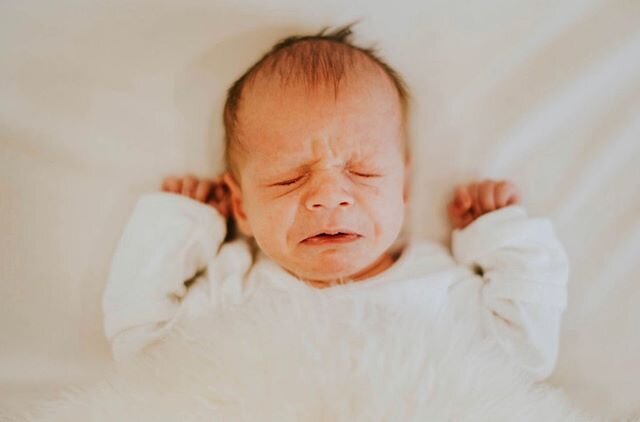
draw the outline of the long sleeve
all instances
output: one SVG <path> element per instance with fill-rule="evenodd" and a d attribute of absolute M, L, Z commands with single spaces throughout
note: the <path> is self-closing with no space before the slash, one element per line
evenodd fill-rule
<path fill-rule="evenodd" d="M 184 298 L 188 290 L 185 282 L 192 278 L 214 258 L 226 234 L 224 218 L 213 208 L 176 194 L 159 192 L 143 195 L 136 204 L 115 251 L 102 300 L 104 316 L 104 330 L 116 360 L 123 360 L 135 354 L 146 346 L 165 335 L 177 319 Z"/>
<path fill-rule="evenodd" d="M 568 279 L 568 261 L 563 248 L 557 239 L 549 220 L 540 218 L 528 218 L 524 209 L 519 206 L 511 206 L 483 215 L 463 230 L 453 230 L 452 249 L 454 257 L 459 263 L 479 271 L 480 275 L 469 281 L 479 288 L 478 295 L 480 302 L 481 322 L 486 334 L 494 338 L 516 364 L 537 380 L 544 379 L 552 373 L 557 359 L 561 319 L 567 300 L 566 286 Z"/>

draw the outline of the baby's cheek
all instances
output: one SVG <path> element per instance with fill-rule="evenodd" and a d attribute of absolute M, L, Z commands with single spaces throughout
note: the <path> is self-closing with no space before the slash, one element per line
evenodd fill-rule
<path fill-rule="evenodd" d="M 263 239 L 257 239 L 266 242 L 268 242 L 270 247 L 276 247 L 276 245 L 285 241 L 287 231 L 291 224 L 295 215 L 295 208 L 283 203 L 271 202 L 266 202 L 261 204 L 257 204 L 255 218 L 258 222 L 258 227 L 255 234 Z"/>
<path fill-rule="evenodd" d="M 389 193 L 388 195 L 371 197 L 366 201 L 365 208 L 375 226 L 376 238 L 388 241 L 391 237 L 394 240 L 404 220 L 404 202 L 401 193 Z"/>

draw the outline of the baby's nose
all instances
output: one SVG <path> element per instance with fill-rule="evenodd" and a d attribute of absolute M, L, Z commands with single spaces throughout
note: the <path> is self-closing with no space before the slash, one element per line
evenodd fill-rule
<path fill-rule="evenodd" d="M 345 208 L 353 205 L 354 201 L 353 196 L 342 187 L 339 182 L 335 180 L 331 180 L 320 184 L 308 194 L 305 200 L 306 208 L 312 211 L 324 209 Z"/>

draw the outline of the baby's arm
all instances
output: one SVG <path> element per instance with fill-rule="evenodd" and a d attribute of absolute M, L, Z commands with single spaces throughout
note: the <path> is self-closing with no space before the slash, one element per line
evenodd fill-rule
<path fill-rule="evenodd" d="M 103 295 L 104 329 L 116 360 L 122 360 L 134 355 L 148 345 L 163 337 L 167 333 L 178 318 L 183 300 L 187 292 L 187 283 L 214 258 L 226 234 L 225 218 L 212 207 L 172 193 L 153 193 L 144 195 L 139 199 L 129 220 L 113 257 L 107 284 Z"/>
<path fill-rule="evenodd" d="M 494 338 L 518 366 L 537 379 L 546 378 L 553 371 L 557 357 L 561 317 L 566 304 L 566 285 L 568 277 L 568 262 L 564 250 L 555 235 L 550 221 L 538 218 L 528 218 L 524 209 L 517 205 L 518 200 L 514 187 L 505 182 L 501 185 L 492 181 L 476 185 L 477 196 L 470 195 L 473 203 L 470 207 L 474 216 L 469 220 L 460 219 L 453 233 L 452 252 L 457 261 L 479 272 L 475 286 L 479 286 L 482 324 L 488 335 Z M 454 203 L 469 205 L 461 196 L 465 196 L 464 187 L 458 189 Z M 501 191 L 509 193 L 501 197 L 494 194 Z M 493 205 L 494 211 L 487 210 L 484 205 Z M 489 200 L 482 193 L 494 195 Z M 450 214 L 454 207 L 450 205 Z"/>

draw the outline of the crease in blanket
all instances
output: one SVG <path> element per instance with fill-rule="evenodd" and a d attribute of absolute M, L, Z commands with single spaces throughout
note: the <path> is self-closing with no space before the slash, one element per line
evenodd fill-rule
<path fill-rule="evenodd" d="M 426 309 L 412 309 L 401 314 L 392 312 L 375 303 L 350 300 L 348 296 L 328 298 L 310 289 L 308 294 L 294 297 L 282 292 L 252 297 L 243 305 L 215 309 L 194 319 L 181 321 L 163 341 L 134 359 L 120 364 L 108 378 L 89 388 L 70 390 L 61 399 L 45 403 L 24 416 L 24 421 L 155 421 L 516 421 L 587 421 L 592 420 L 569 402 L 561 391 L 545 384 L 535 384 L 501 357 L 491 342 L 474 340 L 462 322 L 448 321 L 426 323 L 431 317 Z"/>

